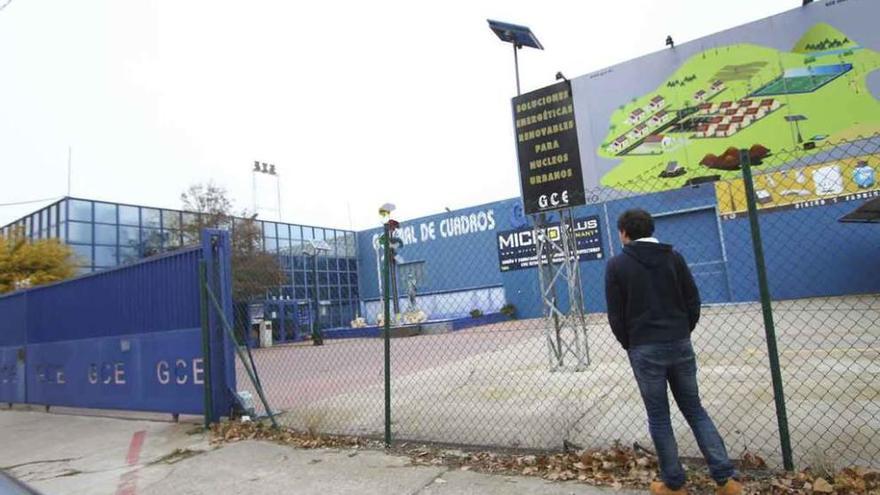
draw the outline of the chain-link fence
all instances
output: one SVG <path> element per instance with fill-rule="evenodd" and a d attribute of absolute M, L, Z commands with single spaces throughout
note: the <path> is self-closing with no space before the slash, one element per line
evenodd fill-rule
<path fill-rule="evenodd" d="M 669 163 L 661 177 L 635 176 L 629 186 L 588 192 L 590 204 L 572 211 L 570 252 L 577 250 L 579 286 L 566 283 L 565 258 L 550 254 L 554 246 L 542 246 L 548 261 L 537 267 L 536 237 L 556 242 L 560 233 L 558 212 L 540 219 L 526 218 L 515 199 L 404 222 L 391 234 L 393 254 L 386 257 L 382 228 L 358 234 L 359 307 L 350 326 L 332 329 L 321 321 L 322 303 L 313 295 L 301 303 L 311 308 L 297 339 L 269 347 L 266 340 L 250 351 L 267 398 L 281 424 L 301 430 L 382 437 L 385 427 L 385 371 L 390 375 L 390 431 L 393 441 L 418 441 L 497 448 L 548 449 L 604 447 L 618 441 L 651 446 L 644 408 L 626 355 L 612 335 L 605 313 L 605 260 L 621 252 L 615 221 L 627 209 L 640 206 L 655 215 L 657 237 L 683 253 L 698 284 L 704 306 L 693 339 L 698 358 L 702 398 L 734 457 L 750 451 L 781 467 L 788 435 L 796 465 L 823 463 L 876 465 L 880 454 L 880 296 L 880 225 L 841 223 L 840 218 L 880 191 L 875 175 L 880 163 L 880 137 L 785 151 L 756 147 L 704 158 L 700 177 L 685 182 L 677 163 Z M 769 297 L 763 299 L 746 187 L 739 171 L 747 155 L 754 174 L 754 196 Z M 235 324 L 256 345 L 278 319 L 268 307 L 270 298 Z M 684 418 L 675 410 L 673 420 L 683 456 L 700 457 Z M 782 388 L 775 387 L 767 336 L 775 331 Z M 390 368 L 385 366 L 384 295 L 390 298 Z M 571 301 L 582 301 L 586 316 L 579 318 Z M 250 388 L 240 363 L 239 388 Z M 553 319 L 546 300 L 561 310 Z"/>

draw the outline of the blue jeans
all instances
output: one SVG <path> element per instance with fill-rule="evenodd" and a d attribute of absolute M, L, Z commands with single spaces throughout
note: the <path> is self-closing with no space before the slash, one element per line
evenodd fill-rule
<path fill-rule="evenodd" d="M 721 485 L 736 474 L 723 441 L 714 424 L 701 404 L 696 377 L 696 360 L 690 338 L 670 342 L 647 344 L 633 347 L 628 350 L 629 359 L 647 411 L 650 434 L 656 449 L 660 468 L 661 479 L 670 489 L 678 489 L 685 484 L 686 478 L 678 456 L 678 448 L 671 422 L 667 387 L 668 383 L 676 403 L 692 430 L 703 456 L 707 462 L 712 478 Z"/>

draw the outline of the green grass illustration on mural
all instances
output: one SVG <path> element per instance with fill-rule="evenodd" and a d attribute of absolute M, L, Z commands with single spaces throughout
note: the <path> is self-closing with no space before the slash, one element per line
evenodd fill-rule
<path fill-rule="evenodd" d="M 751 44 L 711 47 L 691 57 L 653 92 L 643 95 L 630 95 L 611 116 L 606 137 L 597 152 L 600 156 L 619 161 L 618 165 L 602 177 L 602 185 L 626 190 L 653 191 L 680 187 L 687 179 L 718 174 L 724 179 L 738 176 L 740 171 L 714 168 L 710 155 L 721 156 L 729 147 L 744 148 L 760 145 L 771 152 L 798 148 L 811 141 L 821 143 L 855 138 L 880 132 L 880 105 L 867 86 L 867 75 L 880 68 L 880 54 L 862 47 L 828 24 L 816 24 L 798 41 L 791 53 Z"/>

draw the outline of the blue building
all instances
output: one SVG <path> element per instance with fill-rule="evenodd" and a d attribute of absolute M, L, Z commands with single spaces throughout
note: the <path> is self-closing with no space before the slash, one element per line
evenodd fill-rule
<path fill-rule="evenodd" d="M 397 274 L 401 306 L 407 307 L 407 280 L 415 280 L 418 306 L 434 319 L 467 317 L 474 309 L 484 313 L 498 312 L 504 304 L 514 304 L 519 317 L 528 318 L 542 315 L 536 268 L 511 269 L 505 263 L 529 250 L 532 220 L 523 216 L 520 199 L 514 198 L 465 209 L 401 222 L 402 260 Z M 592 253 L 581 258 L 580 269 L 587 312 L 605 312 L 604 283 L 605 259 L 621 252 L 616 227 L 617 217 L 628 208 L 641 207 L 655 215 L 657 238 L 674 245 L 688 260 L 705 304 L 724 304 L 759 300 L 753 245 L 747 216 L 723 214 L 713 183 L 635 196 L 618 193 L 605 193 L 611 199 L 575 209 L 575 216 L 588 226 Z M 880 293 L 880 280 L 877 276 L 878 231 L 870 226 L 840 223 L 838 219 L 858 206 L 865 198 L 880 195 L 880 191 L 872 191 L 830 201 L 821 201 L 781 210 L 761 212 L 763 243 L 772 297 L 776 300 Z M 376 241 L 380 228 L 358 233 L 358 258 L 361 269 L 361 295 L 367 320 L 374 321 L 380 310 Z M 560 298 L 567 294 L 560 283 Z"/>
<path fill-rule="evenodd" d="M 399 304 L 403 312 L 413 303 L 434 321 L 467 317 L 476 309 L 485 314 L 497 313 L 505 304 L 512 304 L 520 318 L 541 316 L 537 271 L 534 267 L 506 265 L 509 261 L 528 252 L 532 220 L 522 214 L 521 200 L 513 198 L 454 211 L 403 221 L 397 235 L 403 242 L 397 273 Z M 588 312 L 604 312 L 604 260 L 620 252 L 615 225 L 617 217 L 628 208 L 639 206 L 655 214 L 658 238 L 676 246 L 689 262 L 706 304 L 724 304 L 758 300 L 758 288 L 748 218 L 722 214 L 713 183 L 639 196 L 623 196 L 575 209 L 575 216 L 589 226 L 591 253 L 580 261 L 584 301 Z M 859 204 L 853 198 L 760 214 L 772 297 L 780 299 L 880 293 L 880 278 L 876 278 L 877 232 L 860 226 L 836 221 Z M 317 259 L 318 299 L 331 302 L 326 327 L 347 327 L 358 314 L 375 324 L 380 310 L 379 228 L 356 232 L 294 224 L 259 221 L 265 251 L 279 254 L 287 283 L 266 297 L 293 306 L 313 300 L 313 260 L 302 252 L 309 240 L 325 240 L 332 250 Z M 197 242 L 181 227 L 198 219 L 194 213 L 67 197 L 2 228 L 0 232 L 7 235 L 19 227 L 30 239 L 56 238 L 71 246 L 79 257 L 81 273 L 104 269 Z"/>

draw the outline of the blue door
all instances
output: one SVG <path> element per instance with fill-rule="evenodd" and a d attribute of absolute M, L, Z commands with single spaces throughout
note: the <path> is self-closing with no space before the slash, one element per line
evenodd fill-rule
<path fill-rule="evenodd" d="M 729 302 L 731 297 L 728 283 L 727 266 L 720 233 L 718 217 L 714 208 L 709 208 L 692 211 L 663 213 L 655 214 L 656 237 L 662 242 L 672 244 L 684 256 L 690 267 L 700 291 L 703 303 L 716 303 Z"/>

